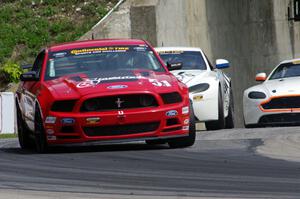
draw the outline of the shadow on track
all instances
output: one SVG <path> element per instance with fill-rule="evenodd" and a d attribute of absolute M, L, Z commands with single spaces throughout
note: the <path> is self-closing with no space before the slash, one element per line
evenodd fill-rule
<path fill-rule="evenodd" d="M 112 152 L 117 151 L 115 152 L 124 151 L 138 151 L 155 150 L 170 149 L 168 145 L 167 144 L 161 145 L 150 145 L 143 143 L 125 143 L 121 144 L 100 145 L 82 146 L 60 146 L 50 147 L 48 152 L 45 154 L 57 154 L 80 153 L 101 152 Z M 0 151 L 7 153 L 20 154 L 29 155 L 33 154 L 37 154 L 34 149 L 30 150 L 24 150 L 18 147 L 9 147 L 5 148 L 0 148 Z"/>

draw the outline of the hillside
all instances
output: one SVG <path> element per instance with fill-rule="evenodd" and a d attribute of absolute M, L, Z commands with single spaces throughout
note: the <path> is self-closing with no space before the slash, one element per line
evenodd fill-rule
<path fill-rule="evenodd" d="M 32 63 L 36 54 L 42 47 L 50 44 L 71 41 L 78 39 L 83 34 L 86 32 L 96 23 L 116 4 L 118 0 L 40 0 L 0 0 L 0 69 L 2 72 L 4 68 L 15 70 L 15 67 L 27 63 Z M 5 76 L 1 72 L 0 80 L 5 81 L 3 80 L 13 81 L 13 78 Z M 19 71 L 13 71 L 17 73 Z"/>

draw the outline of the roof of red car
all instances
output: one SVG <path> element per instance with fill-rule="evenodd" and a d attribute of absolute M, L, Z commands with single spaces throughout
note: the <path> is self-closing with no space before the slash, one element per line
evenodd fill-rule
<path fill-rule="evenodd" d="M 48 49 L 51 51 L 61 51 L 71 49 L 84 48 L 89 47 L 104 46 L 129 45 L 141 45 L 145 44 L 145 41 L 137 39 L 104 39 L 100 40 L 94 40 L 78 41 L 66 43 L 58 44 L 51 46 Z"/>

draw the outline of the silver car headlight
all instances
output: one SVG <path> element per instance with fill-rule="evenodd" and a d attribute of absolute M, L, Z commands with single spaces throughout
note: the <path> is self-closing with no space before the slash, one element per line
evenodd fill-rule
<path fill-rule="evenodd" d="M 203 83 L 199 84 L 189 87 L 189 92 L 192 93 L 202 92 L 208 90 L 210 86 L 209 85 L 208 83 Z"/>
<path fill-rule="evenodd" d="M 267 97 L 265 93 L 257 91 L 253 91 L 249 93 L 248 96 L 250 99 L 265 99 Z"/>

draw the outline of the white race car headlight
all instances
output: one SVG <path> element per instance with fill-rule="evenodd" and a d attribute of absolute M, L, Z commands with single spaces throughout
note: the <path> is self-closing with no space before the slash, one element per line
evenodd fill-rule
<path fill-rule="evenodd" d="M 257 91 L 251 91 L 250 93 L 249 91 L 248 97 L 251 99 L 265 99 L 267 97 L 265 93 Z"/>
<path fill-rule="evenodd" d="M 202 92 L 208 90 L 210 86 L 209 85 L 208 83 L 202 83 L 200 84 L 199 84 L 189 87 L 189 92 L 191 93 L 195 93 Z"/>

